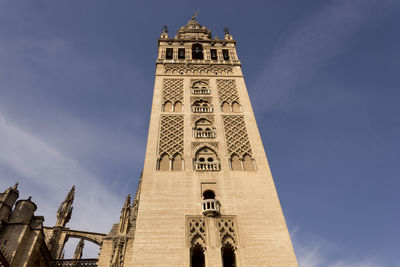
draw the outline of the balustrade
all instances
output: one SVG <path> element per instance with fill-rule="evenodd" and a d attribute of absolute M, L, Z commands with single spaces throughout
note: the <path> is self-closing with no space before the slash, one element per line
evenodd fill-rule
<path fill-rule="evenodd" d="M 215 138 L 216 136 L 215 130 L 200 130 L 194 129 L 194 137 L 197 138 Z"/>
<path fill-rule="evenodd" d="M 210 89 L 204 88 L 192 88 L 191 92 L 193 93 L 191 94 L 210 94 Z"/>
<path fill-rule="evenodd" d="M 204 199 L 202 203 L 202 210 L 203 215 L 208 216 L 216 216 L 220 214 L 220 203 L 218 200 L 214 199 Z"/>
<path fill-rule="evenodd" d="M 195 113 L 209 113 L 213 112 L 213 107 L 209 106 L 192 106 L 192 111 Z"/>
<path fill-rule="evenodd" d="M 220 163 L 218 162 L 201 162 L 197 161 L 193 164 L 195 165 L 195 170 L 198 171 L 219 171 L 220 169 Z"/>

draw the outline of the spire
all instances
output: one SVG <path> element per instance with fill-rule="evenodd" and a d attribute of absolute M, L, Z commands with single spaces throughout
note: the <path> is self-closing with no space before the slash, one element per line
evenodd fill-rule
<path fill-rule="evenodd" d="M 80 239 L 79 243 L 78 243 L 74 253 L 73 259 L 81 259 L 82 257 L 84 245 L 84 239 L 82 239 L 84 238 Z"/>
<path fill-rule="evenodd" d="M 74 198 L 75 192 L 75 186 L 73 186 L 65 199 L 61 204 L 57 212 L 57 219 L 56 226 L 58 226 L 65 227 L 65 226 L 69 221 L 71 217 L 73 208 L 72 206 Z"/>
<path fill-rule="evenodd" d="M 129 218 L 130 220 L 131 208 L 131 195 L 129 194 L 126 199 L 122 208 L 121 213 L 119 225 L 118 227 L 121 234 L 127 234 L 129 231 L 130 227 Z"/>

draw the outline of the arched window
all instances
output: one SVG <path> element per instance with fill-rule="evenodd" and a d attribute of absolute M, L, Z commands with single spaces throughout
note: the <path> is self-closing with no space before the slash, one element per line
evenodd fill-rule
<path fill-rule="evenodd" d="M 202 147 L 204 148 L 199 149 L 196 154 L 195 156 L 194 163 L 195 170 L 200 171 L 219 171 L 220 167 L 219 161 L 215 152 L 207 147 Z"/>
<path fill-rule="evenodd" d="M 206 147 L 204 147 L 198 151 L 196 155 L 196 159 L 201 162 L 212 162 L 217 161 L 217 156 L 216 156 L 215 152 L 210 149 Z"/>
<path fill-rule="evenodd" d="M 192 111 L 198 113 L 208 113 L 213 111 L 212 105 L 206 100 L 201 99 L 196 101 L 192 104 Z"/>
<path fill-rule="evenodd" d="M 194 129 L 193 133 L 195 138 L 215 138 L 215 130 L 211 121 L 202 117 L 195 122 Z"/>
<path fill-rule="evenodd" d="M 231 167 L 233 171 L 241 171 L 242 169 L 242 164 L 239 158 L 236 154 L 233 154 L 231 158 Z"/>
<path fill-rule="evenodd" d="M 229 244 L 226 244 L 225 246 L 221 248 L 222 259 L 223 263 L 223 267 L 236 267 L 236 260 L 234 248 Z"/>
<path fill-rule="evenodd" d="M 222 107 L 222 112 L 228 113 L 231 112 L 231 109 L 228 103 L 227 102 L 223 102 Z"/>
<path fill-rule="evenodd" d="M 193 44 L 192 49 L 192 59 L 204 60 L 203 59 L 203 46 L 200 44 Z"/>
<path fill-rule="evenodd" d="M 255 168 L 254 163 L 252 159 L 249 155 L 245 155 L 243 159 L 244 170 L 249 171 L 255 170 Z"/>
<path fill-rule="evenodd" d="M 195 94 L 210 94 L 210 92 L 208 84 L 204 81 L 197 81 L 193 83 L 192 88 L 192 93 Z"/>
<path fill-rule="evenodd" d="M 200 244 L 196 244 L 195 246 L 190 249 L 191 257 L 191 267 L 205 267 L 205 258 L 203 248 Z"/>
<path fill-rule="evenodd" d="M 209 199 L 215 199 L 215 195 L 214 191 L 210 190 L 206 190 L 203 192 L 203 196 L 204 200 Z"/>
<path fill-rule="evenodd" d="M 159 160 L 159 170 L 164 171 L 168 171 L 170 168 L 170 162 L 169 158 L 167 154 L 165 154 L 161 156 Z"/>
<path fill-rule="evenodd" d="M 236 113 L 241 112 L 241 108 L 239 104 L 237 102 L 233 102 L 232 105 L 232 111 L 234 112 L 238 112 Z"/>
<path fill-rule="evenodd" d="M 182 169 L 182 164 L 183 166 L 181 156 L 178 154 L 176 154 L 173 159 L 172 164 L 172 170 L 175 171 L 181 171 Z"/>
<path fill-rule="evenodd" d="M 172 103 L 168 101 L 164 103 L 164 112 L 170 112 L 174 111 L 172 109 Z"/>
<path fill-rule="evenodd" d="M 182 112 L 182 103 L 179 101 L 178 100 L 175 104 L 174 108 L 174 112 Z"/>

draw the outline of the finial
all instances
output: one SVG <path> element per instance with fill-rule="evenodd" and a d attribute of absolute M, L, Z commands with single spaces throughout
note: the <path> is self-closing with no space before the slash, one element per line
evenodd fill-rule
<path fill-rule="evenodd" d="M 12 188 L 16 190 L 19 184 L 17 181 L 16 184 L 13 186 L 14 187 Z"/>
<path fill-rule="evenodd" d="M 223 30 L 225 34 L 229 34 L 229 28 L 228 27 L 224 27 Z"/>
<path fill-rule="evenodd" d="M 168 27 L 169 26 L 165 25 L 163 27 L 162 33 L 168 33 Z"/>
<path fill-rule="evenodd" d="M 191 20 L 195 20 L 199 12 L 199 10 L 197 10 L 193 16 L 192 15 Z"/>
<path fill-rule="evenodd" d="M 27 200 L 30 201 L 31 201 L 32 197 L 30 195 Z"/>

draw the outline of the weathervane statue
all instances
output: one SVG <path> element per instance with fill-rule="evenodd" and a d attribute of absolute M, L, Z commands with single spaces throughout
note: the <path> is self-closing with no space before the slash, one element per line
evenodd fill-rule
<path fill-rule="evenodd" d="M 199 12 L 199 10 L 197 10 L 193 16 L 192 15 L 191 20 L 195 20 Z"/>

